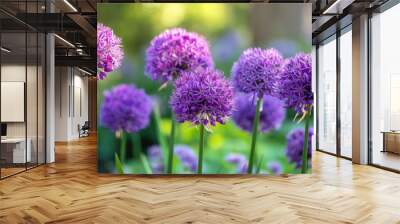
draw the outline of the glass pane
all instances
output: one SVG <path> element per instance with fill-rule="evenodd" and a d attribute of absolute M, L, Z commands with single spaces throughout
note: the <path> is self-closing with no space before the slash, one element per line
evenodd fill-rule
<path fill-rule="evenodd" d="M 352 34 L 351 30 L 343 34 L 340 38 L 340 67 L 341 71 L 340 76 L 340 109 L 341 131 L 341 155 L 351 158 L 352 156 Z"/>
<path fill-rule="evenodd" d="M 42 164 L 45 163 L 45 56 L 46 58 L 45 49 L 45 34 L 39 34 L 38 39 L 39 37 L 38 46 L 38 56 L 39 60 L 38 67 L 38 164 Z"/>
<path fill-rule="evenodd" d="M 27 166 L 29 168 L 37 166 L 38 162 L 38 98 L 38 64 L 39 60 L 38 55 L 38 34 L 36 30 L 28 29 L 27 32 L 27 78 L 26 82 L 27 90 L 26 108 L 27 112 L 27 143 L 28 145 L 27 150 L 31 152 L 30 155 L 30 159 L 28 159 Z M 26 13 L 37 13 L 39 10 L 39 6 L 37 1 L 33 1 L 31 2 L 27 2 Z M 32 23 L 37 23 L 37 17 L 28 17 L 28 19 L 33 20 Z"/>
<path fill-rule="evenodd" d="M 30 161 L 31 150 L 26 151 L 26 130 L 25 107 L 26 75 L 26 32 L 3 32 L 1 36 L 1 41 L 3 49 L 7 49 L 7 51 L 2 50 L 1 65 L 1 118 L 3 129 L 1 144 L 2 170 L 2 177 L 8 176 L 25 170 L 26 160 Z"/>
<path fill-rule="evenodd" d="M 372 139 L 372 163 L 393 169 L 400 170 L 400 105 L 398 97 L 400 94 L 400 64 L 398 58 L 398 54 L 400 47 L 398 40 L 400 39 L 400 34 L 397 29 L 393 29 L 393 27 L 398 27 L 398 21 L 400 21 L 400 5 L 397 5 L 392 8 L 380 14 L 375 15 L 372 19 L 372 75 L 371 86 L 372 90 L 371 103 L 371 119 L 372 123 L 371 127 Z"/>
<path fill-rule="evenodd" d="M 38 109 L 37 105 L 38 101 L 37 89 L 38 79 L 38 67 L 37 69 L 38 59 L 37 55 L 38 51 L 37 47 L 38 45 L 38 38 L 36 32 L 28 32 L 27 35 L 27 51 L 28 55 L 27 68 L 27 97 L 26 101 L 27 105 L 27 141 L 28 145 L 27 150 L 31 152 L 27 154 L 30 156 L 27 164 L 28 168 L 33 167 L 37 165 L 38 156 L 37 152 L 38 148 L 37 136 L 38 128 L 38 118 L 37 120 L 38 113 Z"/>
<path fill-rule="evenodd" d="M 318 131 L 319 149 L 327 152 L 336 153 L 336 40 L 335 39 L 325 44 L 320 46 L 318 50 L 318 73 L 319 77 L 318 88 L 318 105 L 319 111 L 318 118 L 319 129 Z"/>
<path fill-rule="evenodd" d="M 1 58 L 0 62 L 1 68 L 1 119 L 2 124 L 1 127 L 2 140 L 0 146 L 0 158 L 1 178 L 5 177 L 35 166 L 39 163 L 44 163 L 45 159 L 45 143 L 44 139 L 45 127 L 45 78 L 44 74 L 45 54 L 45 38 L 44 34 L 40 34 L 26 26 L 23 22 L 16 20 L 1 12 L 0 13 L 0 18 L 8 22 L 0 23 L 1 41 Z M 24 15 L 21 13 L 42 13 L 45 11 L 44 0 L 38 1 L 0 1 L 0 7 L 17 15 Z M 39 21 L 30 21 L 34 23 Z"/>

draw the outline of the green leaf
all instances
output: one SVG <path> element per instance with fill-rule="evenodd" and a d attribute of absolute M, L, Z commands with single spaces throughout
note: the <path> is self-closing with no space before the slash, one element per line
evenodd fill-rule
<path fill-rule="evenodd" d="M 256 174 L 259 174 L 261 169 L 261 167 L 263 163 L 264 157 L 264 153 L 261 157 L 261 158 L 258 162 L 256 169 Z"/>
<path fill-rule="evenodd" d="M 142 164 L 147 175 L 148 174 L 152 174 L 152 170 L 150 166 L 146 156 L 142 153 L 141 152 L 140 156 Z"/>
<path fill-rule="evenodd" d="M 117 170 L 118 173 L 120 174 L 124 174 L 123 166 L 116 152 L 115 155 L 115 166 Z"/>

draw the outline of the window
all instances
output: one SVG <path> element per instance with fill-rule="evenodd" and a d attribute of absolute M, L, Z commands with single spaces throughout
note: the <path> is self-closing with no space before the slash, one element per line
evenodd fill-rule
<path fill-rule="evenodd" d="M 336 40 L 333 36 L 329 42 L 329 40 L 325 43 L 319 46 L 318 51 L 318 122 L 318 149 L 324 151 L 332 153 L 336 153 L 336 75 L 337 77 L 336 68 Z"/>
<path fill-rule="evenodd" d="M 397 28 L 400 20 L 400 5 L 397 5 L 381 13 L 374 15 L 371 20 L 371 38 L 372 42 L 371 57 L 371 64 L 372 68 L 371 75 L 370 121 L 371 121 L 370 129 L 372 143 L 371 154 L 372 163 L 381 166 L 396 170 L 400 170 L 400 105 L 399 101 L 400 91 L 400 66 L 398 54 L 400 51 L 400 33 Z"/>
<path fill-rule="evenodd" d="M 352 36 L 351 25 L 342 32 L 340 39 L 340 145 L 340 154 L 345 157 L 352 158 Z"/>

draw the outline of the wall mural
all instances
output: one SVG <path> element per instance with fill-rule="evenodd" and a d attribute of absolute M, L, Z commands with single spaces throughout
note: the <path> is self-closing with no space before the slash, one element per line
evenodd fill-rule
<path fill-rule="evenodd" d="M 203 3 L 185 4 L 132 3 L 128 4 L 98 4 L 97 46 L 98 88 L 98 171 L 102 173 L 133 174 L 292 174 L 311 172 L 311 147 L 313 106 L 311 48 L 311 4 L 207 4 Z"/>

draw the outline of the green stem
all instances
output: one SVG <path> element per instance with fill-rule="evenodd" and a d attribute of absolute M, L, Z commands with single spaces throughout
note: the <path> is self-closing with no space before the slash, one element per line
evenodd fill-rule
<path fill-rule="evenodd" d="M 136 132 L 138 133 L 134 133 L 130 136 L 132 137 L 133 148 L 132 155 L 134 159 L 135 159 L 139 158 L 142 151 L 141 137 L 140 133 Z"/>
<path fill-rule="evenodd" d="M 161 131 L 161 118 L 159 110 L 159 106 L 157 104 L 154 106 L 153 113 L 155 124 L 155 129 L 157 136 L 158 142 L 162 150 L 163 164 L 167 164 L 168 162 L 168 146 L 165 140 L 164 136 Z M 165 168 L 165 172 L 167 172 L 167 165 Z"/>
<path fill-rule="evenodd" d="M 199 147 L 198 164 L 198 172 L 196 173 L 201 174 L 202 174 L 203 157 L 204 145 L 204 132 L 205 134 L 204 129 L 205 129 L 203 124 L 201 124 L 200 127 L 200 138 Z"/>
<path fill-rule="evenodd" d="M 146 173 L 147 174 L 152 174 L 152 170 L 146 157 L 143 153 L 140 153 L 140 158 L 141 160 Z"/>
<path fill-rule="evenodd" d="M 305 127 L 304 134 L 305 132 L 304 139 L 302 156 L 302 173 L 307 173 L 308 167 L 308 148 L 309 130 L 309 117 L 311 113 L 310 111 L 307 111 L 304 120 L 305 118 Z"/>
<path fill-rule="evenodd" d="M 123 131 L 121 131 L 120 144 L 120 158 L 123 164 L 124 160 L 125 162 L 126 152 L 126 143 L 127 137 L 125 132 Z"/>
<path fill-rule="evenodd" d="M 258 97 L 256 107 L 255 115 L 253 123 L 252 138 L 251 147 L 250 151 L 248 168 L 247 173 L 250 174 L 252 173 L 253 167 L 256 151 L 256 144 L 258 131 L 258 127 L 260 119 L 260 109 L 262 102 L 263 98 L 262 97 Z"/>
<path fill-rule="evenodd" d="M 170 174 L 172 173 L 173 168 L 173 164 L 174 148 L 175 134 L 176 124 L 174 116 L 172 111 L 171 122 L 171 127 L 170 138 L 169 151 L 167 169 L 167 173 Z"/>

